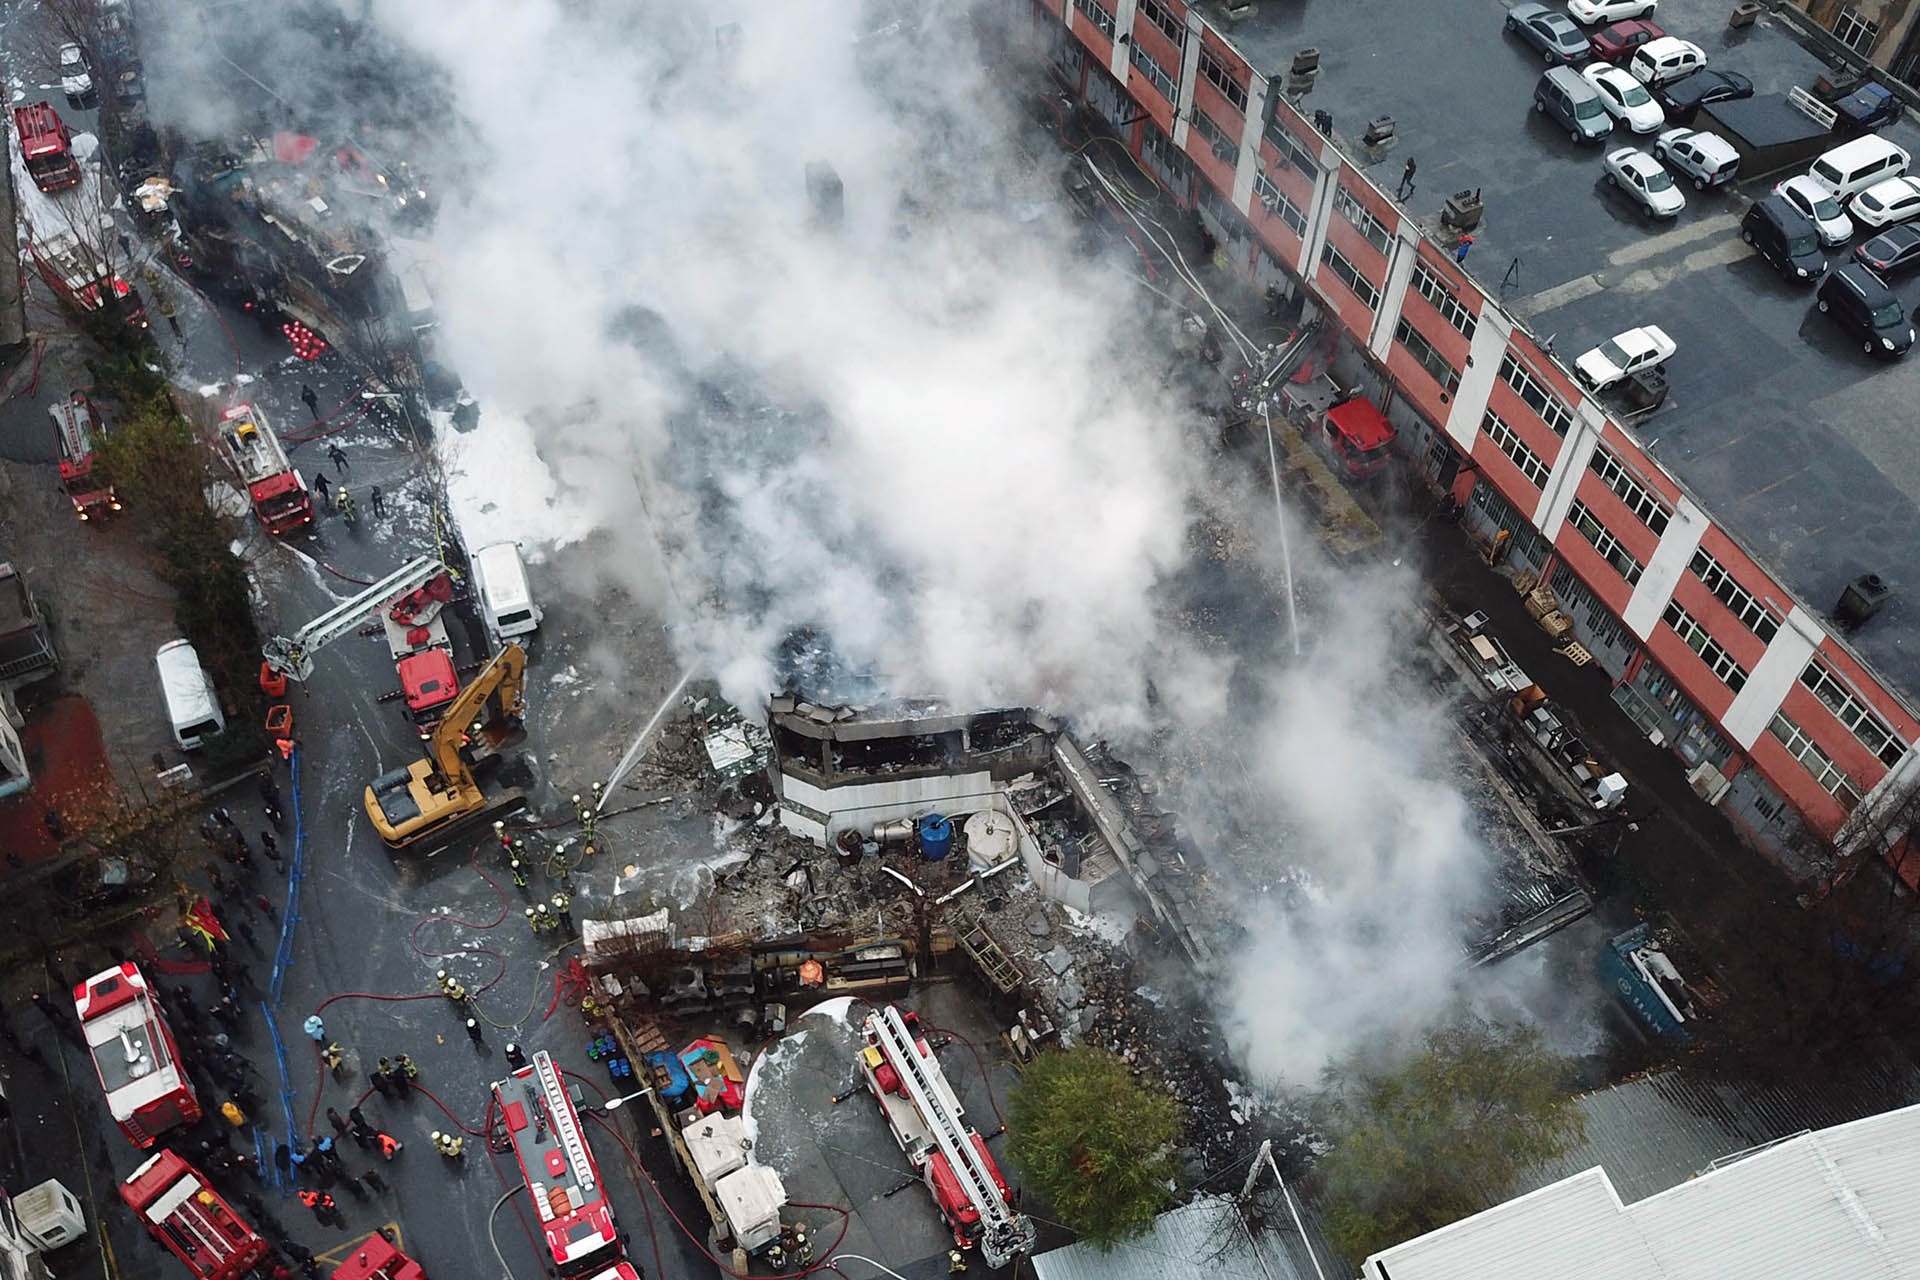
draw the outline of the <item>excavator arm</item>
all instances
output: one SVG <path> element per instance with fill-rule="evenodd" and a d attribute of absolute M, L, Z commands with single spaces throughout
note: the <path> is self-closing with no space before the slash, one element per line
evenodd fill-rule
<path fill-rule="evenodd" d="M 481 673 L 449 704 L 429 743 L 429 756 L 436 770 L 444 777 L 457 778 L 468 771 L 467 749 L 481 746 L 488 755 L 510 745 L 522 734 L 526 653 L 518 644 L 509 641 Z"/>

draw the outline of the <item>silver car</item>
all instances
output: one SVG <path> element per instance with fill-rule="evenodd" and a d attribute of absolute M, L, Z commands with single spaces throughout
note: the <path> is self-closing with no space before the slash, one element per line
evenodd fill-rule
<path fill-rule="evenodd" d="M 1606 183 L 1624 191 L 1654 217 L 1669 218 L 1677 216 L 1685 207 L 1685 198 L 1670 174 L 1652 155 L 1633 147 L 1621 147 L 1609 152 L 1604 161 Z"/>

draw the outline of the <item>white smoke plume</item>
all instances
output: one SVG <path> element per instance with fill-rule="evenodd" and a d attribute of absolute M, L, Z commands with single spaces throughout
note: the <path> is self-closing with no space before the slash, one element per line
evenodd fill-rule
<path fill-rule="evenodd" d="M 1235 821 L 1270 824 L 1272 840 L 1240 869 L 1251 936 L 1226 986 L 1234 1033 L 1260 1075 L 1306 1079 L 1330 1053 L 1418 1021 L 1452 993 L 1463 914 L 1482 894 L 1483 860 L 1441 763 L 1447 747 L 1429 698 L 1398 683 L 1391 629 L 1404 584 L 1342 580 L 1343 606 L 1312 611 L 1307 655 L 1252 673 L 1178 624 L 1167 585 L 1187 560 L 1189 523 L 1220 486 L 1203 425 L 1162 381 L 1164 337 L 1141 332 L 1141 297 L 1124 278 L 1074 257 L 1056 181 L 1064 158 L 1049 146 L 1029 160 L 1014 143 L 1018 98 L 1041 88 L 1040 74 L 983 55 L 958 9 L 809 0 L 742 6 L 547 0 L 369 0 L 370 20 L 439 71 L 423 86 L 452 104 L 453 119 L 429 121 L 445 150 L 418 159 L 447 180 L 434 233 L 442 341 L 483 413 L 459 463 L 500 510 L 546 522 L 504 533 L 557 546 L 585 540 L 604 583 L 654 602 L 671 620 L 682 659 L 750 706 L 778 682 L 776 650 L 795 628 L 817 629 L 849 664 L 899 693 L 937 693 L 957 704 L 1030 704 L 1071 715 L 1082 729 L 1135 741 L 1164 723 L 1234 765 Z M 255 28 L 246 47 L 279 75 L 319 80 L 326 69 L 289 36 Z M 845 223 L 824 226 L 807 198 L 805 166 L 827 161 L 845 182 Z M 395 83 L 332 94 L 357 129 L 372 94 L 422 89 Z"/>

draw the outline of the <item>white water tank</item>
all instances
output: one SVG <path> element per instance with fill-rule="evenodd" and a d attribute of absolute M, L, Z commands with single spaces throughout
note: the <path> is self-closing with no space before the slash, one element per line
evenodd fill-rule
<path fill-rule="evenodd" d="M 23 1231 L 42 1251 L 50 1251 L 82 1239 L 86 1234 L 86 1223 L 80 1203 L 58 1180 L 47 1180 L 13 1198 L 13 1209 Z"/>
<path fill-rule="evenodd" d="M 994 809 L 978 811 L 969 817 L 963 829 L 966 841 L 969 869 L 975 873 L 980 873 L 1004 861 L 1017 851 L 1017 828 L 1009 815 Z"/>

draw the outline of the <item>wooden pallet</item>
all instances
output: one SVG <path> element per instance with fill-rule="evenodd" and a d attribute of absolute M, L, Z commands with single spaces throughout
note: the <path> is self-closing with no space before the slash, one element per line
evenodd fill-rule
<path fill-rule="evenodd" d="M 1585 666 L 1593 660 L 1592 655 L 1580 642 L 1569 642 L 1559 650 L 1560 654 L 1577 666 Z"/>

